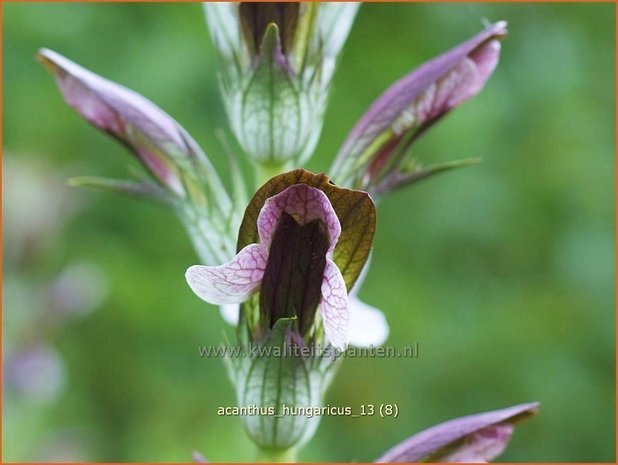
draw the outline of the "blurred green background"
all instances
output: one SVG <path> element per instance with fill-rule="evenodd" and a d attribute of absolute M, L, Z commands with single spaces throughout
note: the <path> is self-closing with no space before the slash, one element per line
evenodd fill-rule
<path fill-rule="evenodd" d="M 484 91 L 427 133 L 412 149 L 424 163 L 481 155 L 481 165 L 447 174 L 382 200 L 372 266 L 360 297 L 385 311 L 391 326 L 390 345 L 401 346 L 419 342 L 420 353 L 417 359 L 347 359 L 325 400 L 332 405 L 398 403 L 398 419 L 325 417 L 317 434 L 299 456 L 304 461 L 370 461 L 406 436 L 446 419 L 532 400 L 541 401 L 541 415 L 518 427 L 503 461 L 615 461 L 615 253 L 614 230 L 615 76 L 615 4 L 366 4 L 361 8 L 336 76 L 322 140 L 307 169 L 325 171 L 344 136 L 364 110 L 389 84 L 415 66 L 481 30 L 483 20 L 508 20 L 510 35 L 504 43 L 500 65 Z M 216 416 L 217 406 L 234 404 L 234 396 L 220 359 L 199 359 L 197 345 L 219 343 L 229 330 L 216 311 L 194 297 L 182 274 L 196 259 L 185 233 L 169 210 L 125 198 L 66 187 L 66 177 L 80 175 L 123 176 L 138 165 L 122 147 L 90 127 L 63 102 L 51 77 L 33 58 L 38 47 L 46 46 L 109 78 L 133 88 L 159 104 L 187 128 L 226 176 L 224 152 L 213 134 L 226 123 L 216 81 L 217 62 L 199 4 L 3 4 L 4 327 L 3 460 L 186 461 L 196 449 L 212 461 L 251 460 L 255 454 L 237 418 Z"/>

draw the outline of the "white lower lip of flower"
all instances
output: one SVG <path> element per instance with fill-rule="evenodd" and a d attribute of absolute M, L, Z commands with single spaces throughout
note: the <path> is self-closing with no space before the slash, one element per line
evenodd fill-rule
<path fill-rule="evenodd" d="M 320 407 L 326 380 L 321 372 L 314 372 L 307 368 L 306 363 L 301 358 L 287 357 L 278 358 L 259 358 L 247 363 L 245 369 L 238 373 L 237 392 L 237 402 L 239 406 L 256 406 L 272 409 L 273 414 L 261 415 L 247 415 L 242 418 L 247 431 L 254 441 L 262 447 L 269 449 L 285 450 L 295 446 L 302 446 L 314 435 L 320 420 L 319 416 L 310 417 L 286 414 L 286 408 L 291 410 L 299 407 L 310 408 Z"/>

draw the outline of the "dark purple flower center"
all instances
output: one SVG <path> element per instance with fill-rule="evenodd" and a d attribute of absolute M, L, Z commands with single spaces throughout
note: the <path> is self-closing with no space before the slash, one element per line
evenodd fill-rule
<path fill-rule="evenodd" d="M 303 337 L 312 326 L 321 296 L 321 289 L 326 261 L 326 254 L 330 242 L 326 226 L 320 219 L 301 225 L 291 216 L 283 211 L 277 227 L 272 236 L 269 254 L 260 290 L 260 317 L 264 323 L 272 327 L 279 318 L 297 317 L 297 330 Z"/>
<path fill-rule="evenodd" d="M 240 6 L 240 17 L 242 32 L 246 41 L 250 47 L 250 51 L 255 55 L 259 54 L 260 50 L 260 46 L 266 30 L 269 24 L 274 23 L 277 25 L 280 34 L 282 51 L 285 56 L 292 48 L 299 15 L 300 4 L 283 2 L 279 3 L 263 3 L 243 2 Z"/>

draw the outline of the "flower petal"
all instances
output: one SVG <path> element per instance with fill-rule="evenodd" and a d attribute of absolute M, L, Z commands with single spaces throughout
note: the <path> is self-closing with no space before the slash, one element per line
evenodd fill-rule
<path fill-rule="evenodd" d="M 261 244 L 268 244 L 274 231 L 278 224 L 283 212 L 292 216 L 301 226 L 320 218 L 326 226 L 329 235 L 330 245 L 328 252 L 332 254 L 341 233 L 341 225 L 328 197 L 319 189 L 303 184 L 295 184 L 287 188 L 278 194 L 267 199 L 258 216 L 257 225 Z"/>
<path fill-rule="evenodd" d="M 365 192 L 337 187 L 326 175 L 322 174 L 317 175 L 302 169 L 297 169 L 274 177 L 257 190 L 246 209 L 240 226 L 237 245 L 239 249 L 249 244 L 262 242 L 260 238 L 272 234 L 272 226 L 264 223 L 261 236 L 258 230 L 258 218 L 266 201 L 291 186 L 297 184 L 305 184 L 319 189 L 326 194 L 340 222 L 341 232 L 333 253 L 333 258 L 344 278 L 348 290 L 352 288 L 366 261 L 370 251 L 376 224 L 375 204 L 369 195 Z"/>
<path fill-rule="evenodd" d="M 192 454 L 192 459 L 194 463 L 208 463 L 208 461 L 201 453 L 197 451 L 193 451 Z"/>
<path fill-rule="evenodd" d="M 331 259 L 327 259 L 322 286 L 322 300 L 320 304 L 320 311 L 324 327 L 327 340 L 335 347 L 344 350 L 349 340 L 350 319 L 346 286 L 342 275 L 337 266 Z"/>
<path fill-rule="evenodd" d="M 283 212 L 276 229 L 272 236 L 268 251 L 268 259 L 260 288 L 259 303 L 260 319 L 270 327 L 274 326 L 279 319 L 297 317 L 297 328 L 301 336 L 305 335 L 313 325 L 317 308 L 322 296 L 321 290 L 330 242 L 326 227 L 320 219 L 301 225 L 290 215 Z"/>
<path fill-rule="evenodd" d="M 220 307 L 220 313 L 225 322 L 233 326 L 238 325 L 240 313 L 240 305 L 236 303 L 231 304 L 222 304 Z"/>
<path fill-rule="evenodd" d="M 507 408 L 459 418 L 442 423 L 421 432 L 411 437 L 389 450 L 375 462 L 418 462 L 422 461 L 437 462 L 460 461 L 485 461 L 493 459 L 502 452 L 510 440 L 513 424 L 537 413 L 539 404 L 535 402 L 517 405 Z"/>
<path fill-rule="evenodd" d="M 350 318 L 350 337 L 349 341 L 351 345 L 359 347 L 381 346 L 386 340 L 389 333 L 389 327 L 386 319 L 384 315 L 380 310 L 369 305 L 363 302 L 353 294 L 350 294 L 348 303 Z"/>
<path fill-rule="evenodd" d="M 370 255 L 361 271 L 357 280 L 349 294 L 350 324 L 350 344 L 357 347 L 381 346 L 386 340 L 389 333 L 389 327 L 386 319 L 382 311 L 363 302 L 357 297 L 358 293 L 366 278 L 371 264 L 371 255 Z"/>
<path fill-rule="evenodd" d="M 187 282 L 193 291 L 202 299 L 212 304 L 227 304 L 240 303 L 247 299 L 252 292 L 259 286 L 266 266 L 267 256 L 265 248 L 258 244 L 251 244 L 242 249 L 229 263 L 218 266 L 211 266 L 195 265 L 190 267 L 186 273 Z"/>

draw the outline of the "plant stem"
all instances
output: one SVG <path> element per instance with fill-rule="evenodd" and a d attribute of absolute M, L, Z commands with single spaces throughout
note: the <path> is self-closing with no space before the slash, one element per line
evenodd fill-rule
<path fill-rule="evenodd" d="M 293 463 L 297 461 L 297 451 L 294 447 L 286 450 L 281 450 L 267 449 L 259 448 L 257 453 L 256 462 L 286 463 Z"/>
<path fill-rule="evenodd" d="M 289 163 L 284 162 L 281 164 L 263 164 L 261 163 L 255 164 L 255 170 L 256 190 L 272 178 L 291 169 Z"/>

